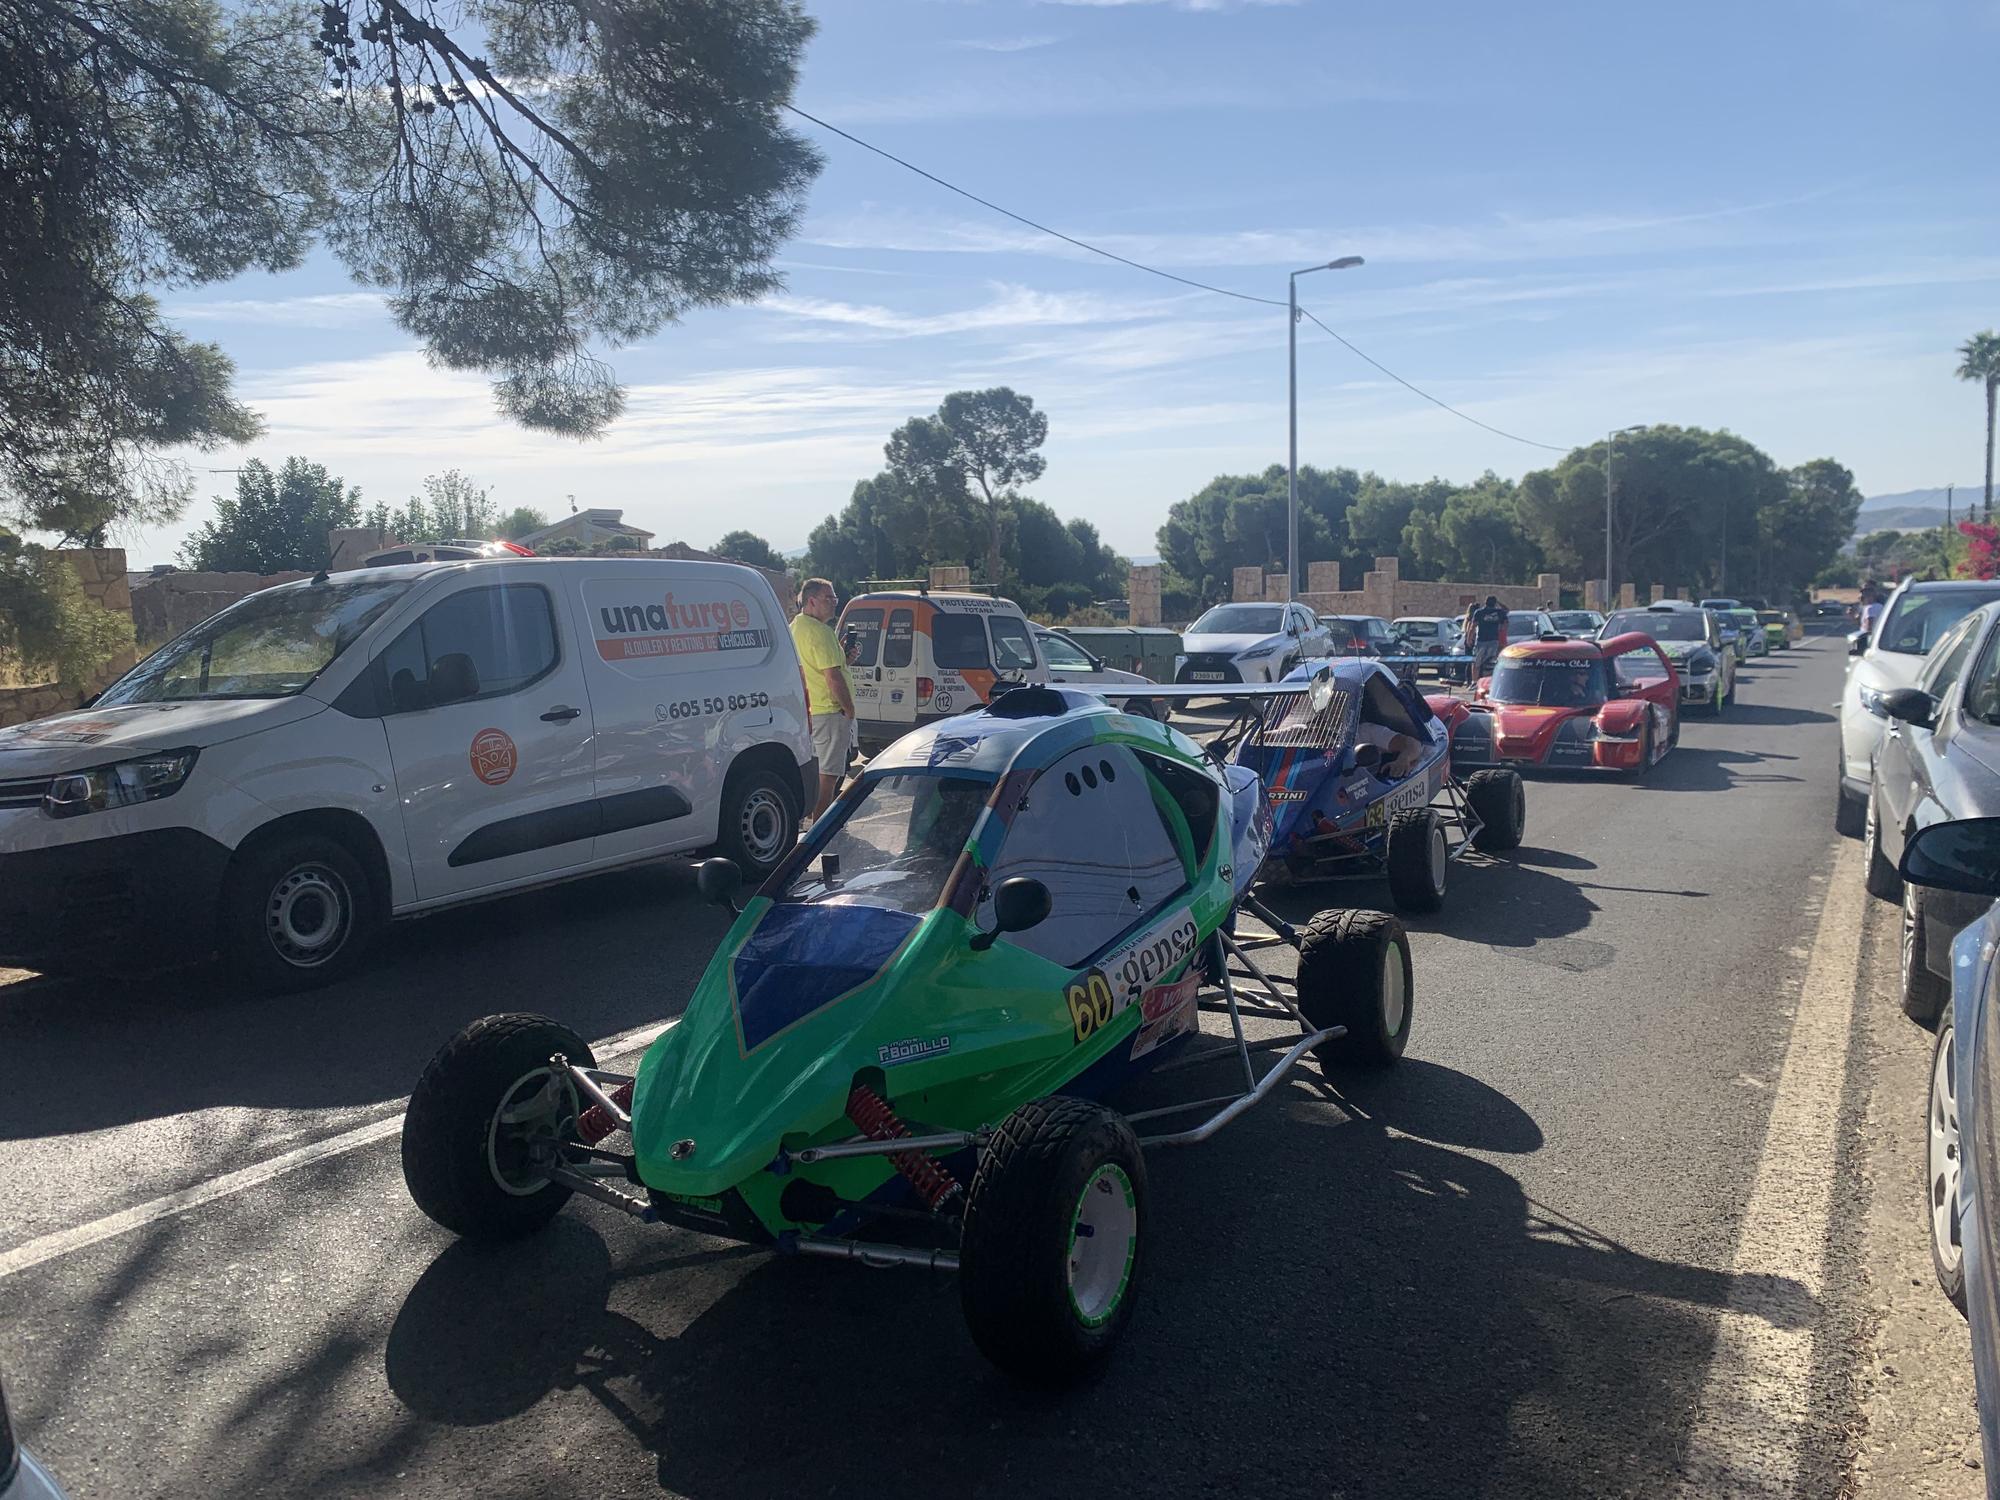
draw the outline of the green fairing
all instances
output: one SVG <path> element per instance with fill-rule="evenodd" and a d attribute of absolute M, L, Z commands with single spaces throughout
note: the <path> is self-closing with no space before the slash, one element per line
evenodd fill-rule
<path fill-rule="evenodd" d="M 1097 1061 L 1129 1048 L 1142 1020 L 1140 1005 L 1130 1002 L 1078 1044 L 1066 990 L 1091 971 L 1065 968 L 1002 939 L 983 952 L 971 949 L 976 924 L 943 905 L 927 912 L 873 978 L 798 1020 L 746 1054 L 741 1044 L 734 993 L 734 959 L 775 903 L 761 894 L 747 905 L 707 968 L 681 1020 L 652 1045 L 639 1068 L 634 1095 L 634 1149 L 641 1181 L 679 1199 L 712 1198 L 734 1187 L 769 1232 L 800 1228 L 779 1210 L 779 1195 L 794 1178 L 824 1185 L 849 1202 L 865 1199 L 895 1174 L 885 1157 L 862 1157 L 768 1171 L 781 1152 L 853 1137 L 845 1106 L 856 1080 L 871 1083 L 913 1131 L 959 1131 L 997 1124 L 1022 1103 L 1063 1091 Z M 1234 904 L 1225 817 L 1187 890 L 1140 921 L 1111 951 L 1185 906 L 1196 922 L 1195 952 L 1223 922 Z M 1201 769 L 1198 750 L 1178 735 L 1130 732 L 1123 716 L 1106 712 L 1094 718 L 1095 734 L 1061 741 L 1061 752 L 1085 743 L 1120 744 Z M 1188 820 L 1157 778 L 1147 778 L 1186 867 L 1195 855 Z M 885 1067 L 879 1049 L 902 1042 L 947 1037 L 949 1049 Z M 1182 977 L 1193 959 L 1185 957 L 1149 980 L 1155 985 Z M 695 1142 L 685 1159 L 673 1159 L 674 1144 Z M 978 825 L 965 848 L 977 859 Z"/>

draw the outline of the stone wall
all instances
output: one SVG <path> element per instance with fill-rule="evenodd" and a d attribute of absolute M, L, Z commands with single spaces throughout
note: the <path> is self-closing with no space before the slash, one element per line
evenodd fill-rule
<path fill-rule="evenodd" d="M 1128 623 L 1134 626 L 1159 626 L 1162 622 L 1162 565 L 1155 564 L 1131 566 L 1128 581 Z"/>
<path fill-rule="evenodd" d="M 1540 574 L 1533 585 L 1504 585 L 1475 582 L 1401 580 L 1399 558 L 1382 556 L 1365 576 L 1361 590 L 1338 590 L 1339 568 L 1338 562 L 1318 562 L 1308 565 L 1308 588 L 1299 599 L 1320 614 L 1367 614 L 1389 619 L 1411 615 L 1447 616 L 1461 614 L 1468 605 L 1493 594 L 1508 608 L 1531 609 L 1560 600 L 1561 578 L 1555 574 Z M 1284 599 L 1286 579 L 1282 573 L 1265 575 L 1257 568 L 1237 568 L 1233 574 L 1235 600 Z"/>
<path fill-rule="evenodd" d="M 136 652 L 126 651 L 113 658 L 85 684 L 36 683 L 0 689 L 0 727 L 26 722 L 79 706 L 129 669 L 137 659 Z M 98 606 L 116 614 L 131 615 L 132 597 L 126 579 L 126 555 L 122 548 L 64 549 L 54 554 L 74 570 L 84 595 Z"/>

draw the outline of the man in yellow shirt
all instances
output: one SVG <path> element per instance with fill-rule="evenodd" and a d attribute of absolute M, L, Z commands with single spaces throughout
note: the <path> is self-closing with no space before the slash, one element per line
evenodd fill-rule
<path fill-rule="evenodd" d="M 797 612 L 790 629 L 804 673 L 808 706 L 812 720 L 812 738 L 819 765 L 819 797 L 811 816 L 816 819 L 834 801 L 856 745 L 855 709 L 845 654 L 830 624 L 837 617 L 838 601 L 832 584 L 824 578 L 810 578 L 801 585 Z"/>

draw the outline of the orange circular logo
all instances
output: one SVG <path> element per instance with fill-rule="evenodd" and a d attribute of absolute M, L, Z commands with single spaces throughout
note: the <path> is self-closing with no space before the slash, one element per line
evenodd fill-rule
<path fill-rule="evenodd" d="M 517 766 L 517 749 L 510 737 L 502 729 L 489 727 L 480 731 L 472 742 L 470 750 L 471 769 L 480 781 L 488 785 L 499 785 L 510 779 Z"/>

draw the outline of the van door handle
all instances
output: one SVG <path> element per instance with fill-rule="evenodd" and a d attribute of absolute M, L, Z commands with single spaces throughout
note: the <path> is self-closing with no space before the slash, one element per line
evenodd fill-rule
<path fill-rule="evenodd" d="M 541 720 L 545 722 L 565 722 L 580 716 L 581 710 L 573 707 L 565 706 L 558 706 L 540 715 Z"/>

